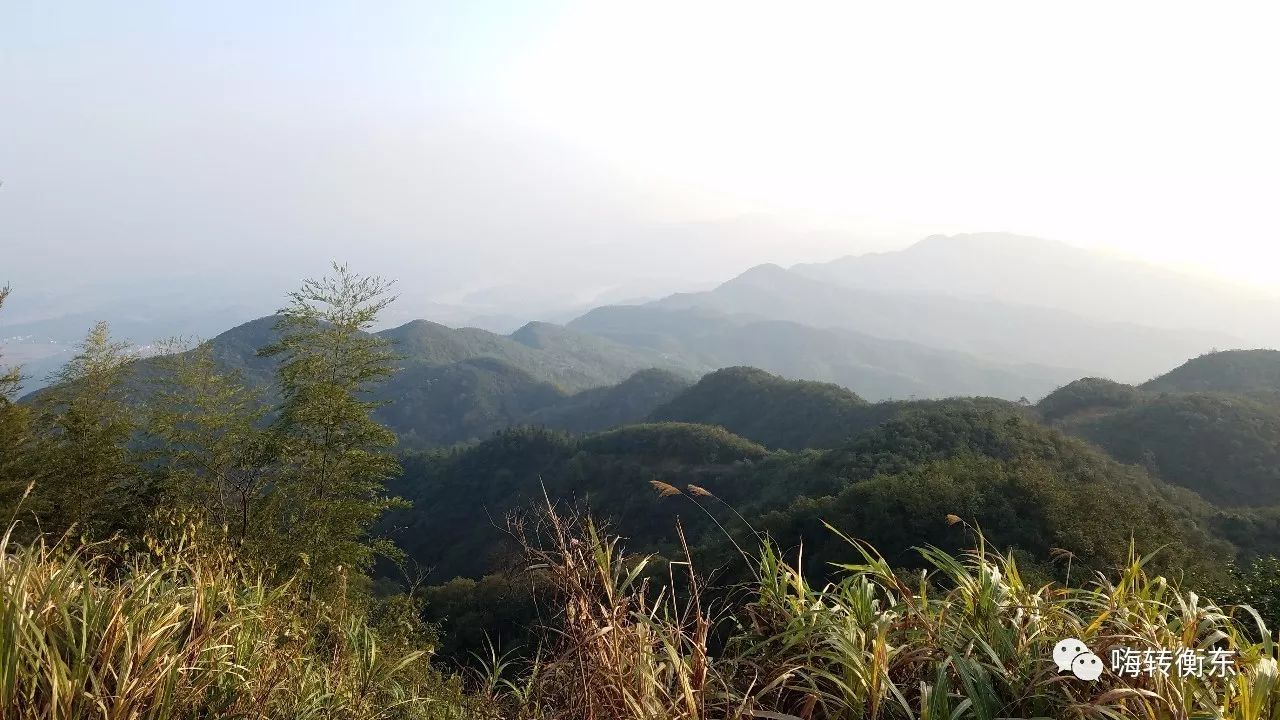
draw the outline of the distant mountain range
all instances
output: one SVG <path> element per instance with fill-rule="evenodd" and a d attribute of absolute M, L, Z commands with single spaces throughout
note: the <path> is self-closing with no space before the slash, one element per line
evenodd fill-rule
<path fill-rule="evenodd" d="M 798 265 L 792 268 L 796 273 L 821 281 L 864 290 L 904 294 L 917 293 L 986 299 L 1030 307 L 1060 310 L 1098 321 L 1132 323 L 1167 329 L 1213 331 L 1240 338 L 1239 345 L 1252 346 L 1280 344 L 1280 295 L 1229 282 L 1186 274 L 1136 260 L 1122 258 L 1053 241 L 1004 233 L 978 233 L 929 237 L 903 250 L 847 257 L 825 263 Z"/>
<path fill-rule="evenodd" d="M 1005 365 L 1021 363 L 1045 366 L 1056 377 L 1096 374 L 1134 382 L 1144 380 L 1193 355 L 1218 347 L 1235 347 L 1240 341 L 1222 332 L 1156 328 L 1130 323 L 1097 321 L 1072 312 L 979 297 L 949 295 L 946 284 L 930 289 L 871 289 L 817 280 L 800 270 L 766 265 L 754 268 L 708 292 L 671 295 L 648 306 L 667 309 L 702 309 L 757 319 L 790 321 L 820 328 L 843 328 L 879 338 L 908 341 L 933 347 L 972 354 Z"/>
<path fill-rule="evenodd" d="M 556 408 L 599 406 L 599 393 L 645 369 L 672 373 L 650 390 L 692 380 L 719 367 L 751 366 L 791 379 L 835 383 L 867 400 L 984 396 L 1035 401 L 1076 378 L 1092 375 L 1135 384 L 1212 349 L 1238 347 L 1261 335 L 1278 308 L 1275 298 L 1048 241 L 998 233 L 928 238 L 904 250 L 845 258 L 823 264 L 756 267 L 707 291 L 675 294 L 641 304 L 599 306 L 563 324 L 530 322 L 507 334 L 417 320 L 380 332 L 398 345 L 405 367 L 383 392 L 396 403 L 384 411 L 411 444 L 438 445 L 482 437 L 494 428 L 529 419 L 587 427 Z M 214 346 L 224 362 L 268 383 L 272 366 L 252 354 L 269 339 L 272 319 L 263 317 L 215 337 Z M 138 338 L 153 315 L 170 335 L 178 331 L 173 311 L 115 318 L 119 334 Z M 68 355 L 32 345 L 28 389 L 38 389 L 45 373 Z M 39 313 L 29 307 L 25 323 L 5 327 L 30 331 L 39 323 L 88 325 L 89 317 L 33 320 Z M 506 297 L 526 297 L 518 288 L 477 294 L 490 308 Z M 529 306 L 543 306 L 568 293 L 549 291 L 527 297 Z M 641 386 L 656 376 L 643 376 L 631 387 L 644 396 Z M 570 400 L 587 389 L 597 393 Z M 189 298 L 173 310 L 189 309 Z"/>
<path fill-rule="evenodd" d="M 870 400 L 967 395 L 990 395 L 1012 399 L 1037 398 L 1080 373 L 1071 369 L 1003 362 L 901 340 L 889 340 L 842 328 L 813 326 L 786 320 L 759 319 L 743 314 L 730 315 L 703 308 L 667 309 L 659 303 L 641 306 L 619 306 L 599 308 L 569 323 L 568 328 L 600 336 L 631 347 L 661 353 L 664 357 L 684 358 L 688 364 L 715 367 L 750 365 L 790 378 L 835 382 Z"/>
<path fill-rule="evenodd" d="M 390 341 L 400 357 L 400 370 L 378 389 L 376 399 L 389 401 L 378 412 L 379 419 L 396 431 L 405 447 L 435 447 L 481 439 L 503 428 L 522 423 L 534 423 L 584 432 L 643 419 L 652 408 L 670 399 L 707 368 L 690 366 L 659 354 L 619 345 L 609 340 L 542 323 L 532 323 L 508 336 L 472 328 L 454 329 L 420 319 L 376 334 Z M 264 317 L 225 332 L 210 341 L 215 356 L 223 366 L 240 372 L 255 386 L 270 390 L 273 382 L 275 359 L 257 357 L 256 350 L 275 341 L 275 317 Z"/>

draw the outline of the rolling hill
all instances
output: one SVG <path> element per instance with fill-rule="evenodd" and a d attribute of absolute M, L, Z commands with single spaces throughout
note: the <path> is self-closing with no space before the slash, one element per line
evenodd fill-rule
<path fill-rule="evenodd" d="M 694 385 L 652 412 L 650 419 L 654 421 L 676 421 L 718 426 L 772 448 L 793 450 L 826 447 L 836 444 L 867 424 L 876 414 L 871 405 L 851 391 L 830 383 L 787 380 L 754 367 L 732 367 L 709 373 Z"/>
<path fill-rule="evenodd" d="M 1092 377 L 1068 384 L 1043 399 L 1037 406 L 1043 417 L 1064 430 L 1092 441 L 1120 461 L 1142 465 L 1165 480 L 1189 488 L 1218 505 L 1259 507 L 1280 504 L 1280 377 L 1280 353 L 1273 351 L 1229 351 L 1200 356 L 1138 388 Z"/>
<path fill-rule="evenodd" d="M 530 413 L 520 421 L 524 424 L 540 426 L 581 434 L 642 422 L 653 415 L 654 410 L 670 402 L 690 387 L 690 383 L 685 377 L 661 370 L 641 370 L 617 385 L 584 390 Z"/>
<path fill-rule="evenodd" d="M 677 552 L 673 530 L 678 516 L 691 539 L 719 563 L 733 564 L 723 531 L 691 504 L 700 498 L 658 498 L 648 485 L 655 477 L 679 489 L 693 483 L 716 494 L 703 505 L 730 533 L 750 541 L 743 523 L 718 503 L 724 501 L 787 547 L 804 542 L 806 562 L 821 576 L 824 560 L 843 552 L 842 541 L 823 528 L 824 520 L 876 543 L 896 563 L 909 562 L 910 547 L 924 541 L 955 548 L 970 540 L 963 528 L 949 527 L 943 518 L 951 513 L 982 524 L 999 543 L 1044 558 L 1052 546 L 1070 549 L 1084 565 L 1102 567 L 1122 561 L 1133 531 L 1141 548 L 1173 543 L 1160 561 L 1176 563 L 1188 553 L 1208 558 L 1229 552 L 1225 544 L 1208 536 L 1197 521 L 1195 509 L 1136 467 L 1125 466 L 1020 414 L 961 400 L 929 407 L 908 408 L 825 451 L 801 453 L 774 452 L 719 428 L 682 423 L 638 424 L 580 438 L 537 428 L 511 429 L 470 447 L 410 456 L 392 490 L 414 502 L 416 508 L 387 519 L 399 542 L 422 566 L 435 568 L 434 583 L 456 575 L 477 577 L 502 569 L 511 558 L 501 519 L 549 496 L 558 502 L 588 506 L 629 538 L 632 549 Z"/>
<path fill-rule="evenodd" d="M 648 305 L 666 309 L 701 309 L 762 320 L 782 320 L 820 328 L 841 328 L 880 338 L 905 341 L 970 354 L 1004 364 L 1028 364 L 1069 369 L 1068 376 L 1096 374 L 1139 382 L 1193 355 L 1233 344 L 1236 340 L 1222 333 L 1162 329 L 1130 323 L 1100 321 L 1062 310 L 1013 303 L 989 298 L 957 295 L 945 284 L 925 289 L 895 289 L 852 287 L 812 278 L 797 270 L 786 270 L 775 265 L 762 265 L 750 270 L 709 291 L 673 295 Z"/>
<path fill-rule="evenodd" d="M 729 315 L 702 308 L 672 309 L 653 305 L 600 307 L 568 323 L 569 328 L 709 368 L 749 365 L 786 377 L 836 383 L 871 401 L 893 398 L 985 395 L 1015 399 L 1022 397 L 1038 398 L 1075 376 L 1070 370 L 1026 364 L 1001 363 L 965 354 L 897 340 L 888 340 L 839 328 L 820 328 L 791 321 L 763 320 L 741 315 Z"/>
<path fill-rule="evenodd" d="M 1211 391 L 1235 393 L 1280 392 L 1280 351 L 1264 349 L 1217 352 L 1194 358 L 1171 371 L 1139 386 L 1144 390 L 1156 392 L 1184 392 Z"/>
<path fill-rule="evenodd" d="M 403 448 L 435 447 L 480 440 L 503 428 L 530 422 L 584 433 L 640 420 L 684 388 L 696 373 L 680 361 L 553 325 L 529 324 L 508 337 L 472 328 L 455 329 L 420 319 L 376 334 L 389 340 L 400 357 L 400 370 L 379 387 L 373 399 L 386 402 L 374 414 L 398 434 Z M 264 390 L 269 398 L 274 384 L 275 359 L 258 357 L 257 350 L 275 341 L 275 317 L 264 317 L 233 328 L 208 341 L 213 355 L 222 367 L 239 372 L 249 384 Z M 147 391 L 143 379 L 155 370 L 155 362 L 144 358 L 134 364 L 134 380 L 139 398 Z"/>

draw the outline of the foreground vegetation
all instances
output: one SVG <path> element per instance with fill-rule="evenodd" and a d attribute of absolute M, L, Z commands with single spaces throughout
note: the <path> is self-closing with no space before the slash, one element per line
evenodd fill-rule
<path fill-rule="evenodd" d="M 281 312 L 269 344 L 256 350 L 271 383 L 248 382 L 208 344 L 140 363 L 99 324 L 51 387 L 15 404 L 20 373 L 0 374 L 0 542 L 0 718 L 264 718 L 611 720 L 758 718 L 1280 718 L 1274 627 L 1280 618 L 1279 523 L 1263 511 L 1226 511 L 1160 481 L 1158 462 L 1128 466 L 1039 422 L 1038 415 L 1066 423 L 1104 416 L 1096 403 L 1121 413 L 1140 396 L 1099 382 L 1067 387 L 1055 412 L 991 400 L 868 404 L 830 385 L 786 382 L 742 367 L 711 375 L 645 423 L 582 436 L 538 428 L 515 428 L 468 447 L 424 454 L 400 454 L 375 391 L 397 372 L 393 346 L 367 331 L 390 300 L 387 283 L 336 267 L 334 276 L 304 283 Z M 1105 658 L 1108 649 L 1230 651 L 1230 677 L 1173 674 L 1083 681 L 1056 671 L 1052 647 L 1066 636 L 1079 638 Z M 621 417 L 632 417 L 680 388 L 670 377 L 640 374 L 627 392 L 582 393 L 571 408 L 601 419 L 624 394 L 635 401 Z M 428 586 L 430 564 L 462 577 Z M 494 520 L 510 513 L 505 534 Z"/>
<path fill-rule="evenodd" d="M 124 552 L 110 544 L 15 545 L 8 535 L 0 543 L 0 716 L 7 718 L 491 718 L 612 720 L 873 718 L 921 720 L 939 718 L 1280 718 L 1277 639 L 1251 608 L 1219 606 L 1147 571 L 1150 558 L 1133 556 L 1126 566 L 1076 587 L 1030 583 L 1013 555 L 996 553 L 971 529 L 976 548 L 958 556 L 931 547 L 918 550 L 926 570 L 908 576 L 894 570 L 870 545 L 846 538 L 848 559 L 836 580 L 817 587 L 804 578 L 801 553 L 788 558 L 768 540 L 743 558 L 753 564 L 753 581 L 728 590 L 708 588 L 691 564 L 628 554 L 620 541 L 587 519 L 560 516 L 553 510 L 513 527 L 526 548 L 528 578 L 544 589 L 539 651 L 519 658 L 493 652 L 482 675 L 463 685 L 430 667 L 428 653 L 386 640 L 361 609 L 308 602 L 292 583 L 274 587 L 244 574 L 224 544 L 199 540 L 197 529 L 177 523 L 169 540 L 151 540 L 146 551 Z M 1055 643 L 1077 637 L 1104 657 L 1112 645 L 1140 650 L 1220 648 L 1232 652 L 1227 676 L 1164 674 L 1131 678 L 1108 673 L 1093 683 L 1059 673 L 1051 657 Z M 694 485 L 686 493 L 704 498 L 707 491 Z M 659 482 L 663 494 L 685 493 Z M 939 523 L 966 524 L 954 516 Z"/>
<path fill-rule="evenodd" d="M 362 609 L 304 601 L 295 583 L 275 585 L 240 570 L 235 556 L 223 545 L 196 540 L 191 527 L 175 528 L 175 536 L 167 540 L 150 539 L 148 552 L 123 552 L 114 544 L 14 544 L 11 532 L 0 541 L 0 717 L 25 720 L 160 718 L 439 719 L 466 717 L 470 711 L 459 685 L 431 668 L 428 655 L 371 626 Z"/>
<path fill-rule="evenodd" d="M 662 573 L 649 573 L 654 557 L 626 555 L 618 538 L 605 535 L 590 520 L 563 519 L 552 510 L 534 534 L 519 530 L 534 569 L 553 590 L 555 620 L 542 652 L 529 664 L 495 661 L 489 688 L 510 718 L 770 718 L 778 720 L 817 718 L 1147 718 L 1280 718 L 1276 638 L 1250 607 L 1221 607 L 1147 571 L 1150 558 L 1134 556 L 1114 575 L 1100 574 L 1081 587 L 1029 583 L 1014 557 L 991 551 L 974 530 L 975 549 L 957 556 L 929 547 L 918 549 L 927 569 L 911 576 L 900 575 L 870 545 L 846 538 L 849 558 L 836 581 L 817 587 L 806 581 L 799 554 L 791 562 L 767 539 L 752 560 L 756 577 L 716 611 L 708 602 L 711 597 L 689 563 L 673 563 Z M 1225 650 L 1232 659 L 1222 675 L 1162 673 L 1133 678 L 1107 673 L 1095 683 L 1060 674 L 1052 659 L 1054 644 L 1067 637 L 1079 638 L 1105 658 L 1107 648 Z M 692 485 L 689 496 L 706 496 L 706 490 Z M 657 482 L 664 495 L 682 491 Z M 944 521 L 966 525 L 954 515 Z"/>

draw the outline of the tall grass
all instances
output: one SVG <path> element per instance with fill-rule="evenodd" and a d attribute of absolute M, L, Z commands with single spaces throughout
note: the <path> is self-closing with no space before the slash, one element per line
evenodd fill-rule
<path fill-rule="evenodd" d="M 584 720 L 631 718 L 638 720 L 696 720 L 725 717 L 732 694 L 712 666 L 708 651 L 708 636 L 713 623 L 701 605 L 698 579 L 689 571 L 683 603 L 672 590 L 676 585 L 675 563 L 668 564 L 668 582 L 655 590 L 646 576 L 652 569 L 653 556 L 629 556 L 623 552 L 619 537 L 604 534 L 590 518 L 562 517 L 550 509 L 537 533 L 517 528 L 534 570 L 544 574 L 557 599 L 555 625 L 547 628 L 546 645 L 526 675 L 517 682 L 509 679 L 488 683 L 491 688 L 502 689 L 509 716 L 525 718 L 573 718 Z"/>
<path fill-rule="evenodd" d="M 0 716 L 8 720 L 104 720 L 218 718 L 354 720 L 469 717 L 459 689 L 431 670 L 422 652 L 388 652 L 358 613 L 302 603 L 290 586 L 271 588 L 236 567 L 234 558 L 216 547 L 204 547 L 188 532 L 168 542 L 153 541 L 148 552 L 122 552 L 108 544 L 15 544 L 10 531 L 0 541 Z"/>
<path fill-rule="evenodd" d="M 1014 718 L 1185 719 L 1280 720 L 1276 641 L 1271 632 L 1248 607 L 1223 608 L 1146 571 L 1150 557 L 1131 556 L 1128 564 L 1081 587 L 1030 583 L 1012 555 L 992 551 L 976 530 L 973 550 L 956 556 L 929 546 L 918 550 L 929 570 L 908 577 L 894 571 L 872 547 L 848 537 L 850 561 L 838 567 L 839 579 L 817 588 L 806 579 L 800 554 L 792 561 L 764 537 L 754 560 L 756 576 L 735 611 L 714 617 L 705 612 L 705 589 L 687 564 L 663 577 L 648 571 L 655 558 L 627 556 L 617 538 L 604 534 L 587 519 L 561 518 L 552 510 L 546 521 L 551 542 L 528 547 L 532 568 L 551 577 L 559 598 L 548 644 L 522 675 L 503 663 L 503 678 L 490 684 L 513 718 L 710 718 L 942 720 Z M 1109 649 L 1160 650 L 1226 648 L 1236 653 L 1229 678 L 1171 673 L 1123 677 L 1110 672 L 1094 683 L 1059 673 L 1051 655 L 1055 643 L 1070 636 L 1082 640 L 1109 664 Z"/>
<path fill-rule="evenodd" d="M 927 546 L 919 551 L 929 570 L 908 576 L 895 571 L 872 547 L 853 539 L 837 579 L 817 587 L 806 578 L 801 554 L 784 553 L 764 536 L 753 555 L 754 581 L 729 593 L 708 589 L 687 558 L 677 561 L 628 554 L 619 540 L 585 517 L 565 517 L 551 510 L 527 532 L 518 526 L 532 569 L 555 591 L 540 651 L 521 662 L 493 653 L 488 679 L 471 695 L 430 667 L 427 655 L 377 635 L 359 609 L 304 601 L 292 586 L 269 587 L 243 569 L 225 548 L 184 530 L 139 552 L 103 544 L 15 543 L 9 533 L 0 539 L 0 718 L 7 720 L 184 720 L 191 718 L 374 720 L 469 718 L 528 720 L 811 720 L 815 719 L 926 720 L 1037 718 L 1280 720 L 1280 677 L 1275 637 L 1248 607 L 1221 607 L 1145 570 L 1150 558 L 1132 555 L 1127 565 L 1079 587 L 1031 583 L 1011 555 L 995 552 L 975 529 L 973 551 L 955 555 Z M 1130 678 L 1108 673 L 1092 684 L 1057 672 L 1051 648 L 1066 637 L 1079 638 L 1105 659 L 1113 645 L 1136 649 L 1227 648 L 1237 653 L 1229 679 L 1172 673 Z M 707 609 L 713 598 L 734 601 L 718 613 Z"/>

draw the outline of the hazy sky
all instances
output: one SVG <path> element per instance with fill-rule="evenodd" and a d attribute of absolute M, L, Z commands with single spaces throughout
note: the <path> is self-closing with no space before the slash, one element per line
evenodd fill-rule
<path fill-rule="evenodd" d="M 1280 15 L 1267 4 L 1139 2 L 1005 3 L 487 2 L 95 2 L 4 0 L 0 8 L 0 281 L 79 284 L 104 275 L 139 284 L 176 272 L 296 277 L 338 257 L 450 300 L 481 287 L 546 278 L 722 277 L 759 261 L 790 263 L 900 245 L 932 232 L 1010 230 L 1201 268 L 1275 286 L 1280 249 L 1275 212 L 1280 192 L 1280 44 L 1274 41 Z"/>

